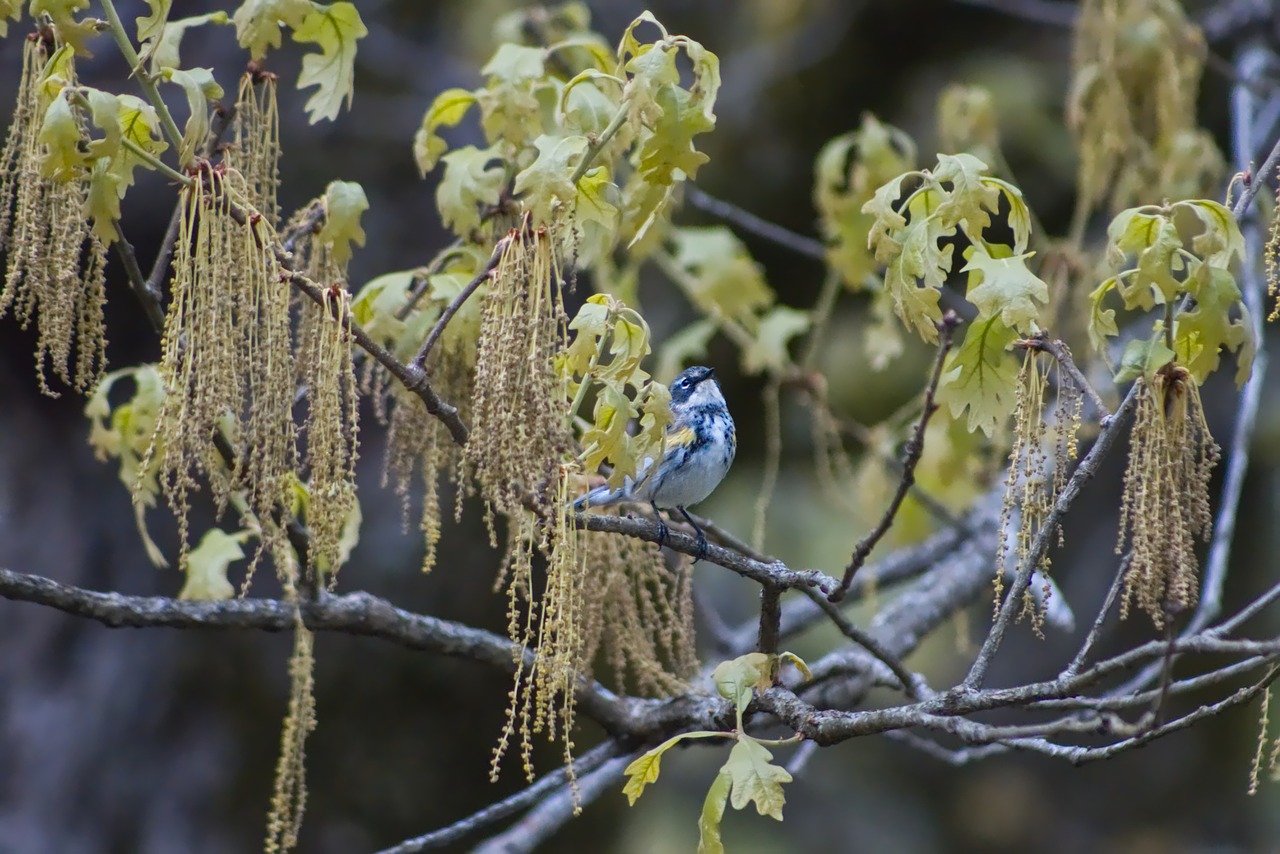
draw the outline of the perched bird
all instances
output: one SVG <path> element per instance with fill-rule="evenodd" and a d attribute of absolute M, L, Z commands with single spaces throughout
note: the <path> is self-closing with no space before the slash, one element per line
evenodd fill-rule
<path fill-rule="evenodd" d="M 696 532 L 699 544 L 699 558 L 706 556 L 706 536 L 685 509 L 702 501 L 720 484 L 731 466 L 736 450 L 735 426 L 712 368 L 697 366 L 684 370 L 670 385 L 672 422 L 667 427 L 664 456 L 656 466 L 650 457 L 643 462 L 634 479 L 628 477 L 620 488 L 597 487 L 574 501 L 573 508 L 578 511 L 590 506 L 606 506 L 626 502 L 648 502 L 654 510 L 659 526 L 659 544 L 664 543 L 668 532 L 658 508 L 679 510 Z"/>

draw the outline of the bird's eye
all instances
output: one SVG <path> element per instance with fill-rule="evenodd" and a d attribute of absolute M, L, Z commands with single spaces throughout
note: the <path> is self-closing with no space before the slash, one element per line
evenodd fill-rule
<path fill-rule="evenodd" d="M 677 384 L 681 389 L 686 389 L 690 387 L 690 378 L 686 377 L 680 380 Z"/>

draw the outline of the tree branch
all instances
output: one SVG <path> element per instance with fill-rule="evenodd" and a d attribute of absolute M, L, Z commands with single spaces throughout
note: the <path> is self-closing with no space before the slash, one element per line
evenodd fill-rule
<path fill-rule="evenodd" d="M 738 206 L 712 196 L 694 185 L 685 183 L 685 198 L 691 206 L 711 214 L 749 233 L 806 257 L 825 263 L 827 249 L 821 241 L 797 233 L 765 220 Z"/>
<path fill-rule="evenodd" d="M 999 647 L 1036 567 L 1040 565 L 1052 541 L 1056 540 L 1058 529 L 1063 517 L 1084 486 L 1095 474 L 1102 461 L 1110 451 L 1136 402 L 1138 385 L 1134 384 L 1110 421 L 1101 431 L 1093 446 L 1072 474 L 1042 524 L 1005 597 L 999 613 L 963 683 L 966 688 L 977 688 L 984 679 L 992 658 Z"/>
<path fill-rule="evenodd" d="M 479 287 L 490 279 L 501 258 L 502 254 L 513 238 L 511 232 L 498 241 L 486 265 L 459 293 L 444 309 L 418 352 L 410 363 L 410 368 L 425 371 L 426 361 L 450 320 Z"/>
<path fill-rule="evenodd" d="M 856 544 L 852 557 L 846 568 L 839 588 L 830 595 L 830 602 L 839 602 L 846 594 L 856 573 L 891 526 L 909 490 L 914 482 L 914 471 L 923 454 L 926 428 L 930 419 L 937 407 L 935 396 L 947 355 L 952 347 L 954 331 L 960 320 L 954 311 L 947 310 L 938 326 L 939 334 L 938 350 L 931 375 L 925 390 L 922 412 L 904 452 L 903 469 L 897 489 L 880 521 L 874 529 Z"/>
<path fill-rule="evenodd" d="M 1021 340 L 1015 343 L 1014 347 L 1029 348 L 1046 353 L 1051 356 L 1058 362 L 1060 369 L 1070 377 L 1077 387 L 1089 400 L 1098 414 L 1101 426 L 1105 426 L 1111 417 L 1111 413 L 1100 396 L 1074 362 L 1069 347 L 1061 340 L 1042 336 Z"/>
<path fill-rule="evenodd" d="M 563 767 L 545 775 L 533 784 L 505 799 L 482 809 L 473 814 L 446 827 L 402 842 L 392 847 L 382 850 L 377 854 L 414 854 L 447 846 L 491 825 L 534 805 L 566 787 L 568 780 L 568 769 Z M 578 774 L 588 774 L 617 754 L 619 747 L 613 740 L 607 740 L 574 761 L 574 771 Z"/>

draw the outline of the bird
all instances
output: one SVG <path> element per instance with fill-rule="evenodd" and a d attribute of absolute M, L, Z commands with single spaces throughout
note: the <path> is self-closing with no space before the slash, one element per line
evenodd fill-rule
<path fill-rule="evenodd" d="M 591 490 L 573 502 L 573 509 L 580 511 L 590 506 L 601 507 L 627 502 L 648 502 L 653 509 L 659 526 L 658 545 L 664 545 L 669 533 L 658 508 L 679 510 L 697 534 L 699 560 L 707 555 L 706 535 L 685 509 L 705 500 L 722 481 L 732 464 L 736 451 L 735 426 L 713 368 L 695 365 L 684 371 L 669 385 L 671 420 L 666 429 L 664 454 L 657 466 L 651 457 L 644 460 L 634 478 L 627 478 L 621 487 L 614 488 L 604 485 Z"/>

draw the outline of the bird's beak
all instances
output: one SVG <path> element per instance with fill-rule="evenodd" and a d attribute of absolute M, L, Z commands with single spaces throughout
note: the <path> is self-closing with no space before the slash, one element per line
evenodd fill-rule
<path fill-rule="evenodd" d="M 715 376 L 715 369 L 710 366 L 707 370 L 706 378 L 710 378 Z"/>

